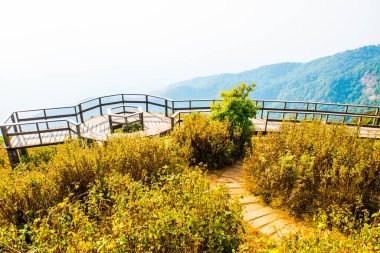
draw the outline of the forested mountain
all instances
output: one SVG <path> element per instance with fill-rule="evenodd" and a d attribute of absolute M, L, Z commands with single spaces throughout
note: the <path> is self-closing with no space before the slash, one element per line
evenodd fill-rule
<path fill-rule="evenodd" d="M 231 74 L 223 74 L 197 78 L 173 84 L 158 92 L 161 95 L 174 99 L 197 98 L 217 98 L 220 90 L 227 90 L 236 85 L 242 82 L 250 83 L 254 82 L 257 86 L 253 98 L 268 99 L 305 100 L 344 103 L 371 104 L 380 104 L 380 45 L 373 45 L 360 48 L 317 59 L 306 63 L 282 63 L 265 66 L 255 69 L 239 73 Z"/>

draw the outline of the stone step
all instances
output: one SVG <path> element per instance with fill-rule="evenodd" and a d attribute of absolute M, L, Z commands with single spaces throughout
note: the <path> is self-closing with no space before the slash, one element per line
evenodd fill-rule
<path fill-rule="evenodd" d="M 261 202 L 261 201 L 260 197 L 255 196 L 251 195 L 247 196 L 245 196 L 239 199 L 240 203 L 244 205 L 248 205 L 249 204 Z"/>
<path fill-rule="evenodd" d="M 238 188 L 231 188 L 229 189 L 230 195 L 235 196 L 237 195 L 242 196 L 246 195 L 249 193 L 242 187 Z"/>
<path fill-rule="evenodd" d="M 295 225 L 291 224 L 288 225 L 276 232 L 271 234 L 270 237 L 275 240 L 279 240 L 284 236 L 287 234 L 297 231 L 297 227 Z"/>
<path fill-rule="evenodd" d="M 249 223 L 250 223 L 252 227 L 257 229 L 269 224 L 270 224 L 279 219 L 280 218 L 276 215 L 271 213 L 266 215 L 265 215 L 261 217 L 250 221 Z"/>
<path fill-rule="evenodd" d="M 242 183 L 232 182 L 227 182 L 229 183 L 224 183 L 224 185 L 230 189 L 243 188 L 244 190 L 244 185 L 240 184 Z"/>
<path fill-rule="evenodd" d="M 281 229 L 283 229 L 290 223 L 282 219 L 278 219 L 280 220 L 276 220 L 266 225 L 259 229 L 259 231 L 263 233 L 269 235 L 273 235 L 271 234 L 277 233 L 281 231 Z"/>
<path fill-rule="evenodd" d="M 227 173 L 223 173 L 222 176 L 222 177 L 226 177 L 239 181 L 243 181 L 243 177 L 242 173 L 241 175 L 236 173 L 230 172 L 225 172 Z"/>
<path fill-rule="evenodd" d="M 222 175 L 221 178 L 223 180 L 230 180 L 241 183 L 245 183 L 244 182 L 243 178 L 239 177 L 229 176 Z"/>
<path fill-rule="evenodd" d="M 251 221 L 259 218 L 273 213 L 273 209 L 272 209 L 268 207 L 263 207 L 259 209 L 258 209 L 248 212 L 244 213 L 243 215 L 243 219 L 246 221 Z"/>
<path fill-rule="evenodd" d="M 247 213 L 252 211 L 257 210 L 264 207 L 263 206 L 262 204 L 261 204 L 251 203 L 244 206 L 244 213 Z"/>

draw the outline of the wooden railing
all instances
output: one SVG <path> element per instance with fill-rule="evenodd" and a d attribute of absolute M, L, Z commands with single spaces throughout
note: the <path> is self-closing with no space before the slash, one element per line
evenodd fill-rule
<path fill-rule="evenodd" d="M 147 112 L 158 112 L 162 113 L 166 116 L 174 115 L 179 116 L 187 111 L 206 111 L 210 110 L 211 105 L 221 100 L 217 99 L 198 99 L 174 100 L 163 97 L 144 94 L 115 94 L 117 95 L 104 96 L 95 98 L 85 101 L 73 106 L 50 108 L 34 110 L 15 111 L 6 118 L 1 126 L 2 134 L 5 139 L 9 139 L 13 136 L 27 135 L 34 131 L 36 133 L 40 135 L 48 131 L 55 132 L 62 131 L 63 127 L 55 125 L 57 121 L 65 121 L 77 125 L 84 122 L 93 116 L 108 114 L 108 108 L 135 106 L 139 106 Z M 259 107 L 257 116 L 263 119 L 280 110 L 283 115 L 276 119 L 267 118 L 270 120 L 276 120 L 284 118 L 286 114 L 293 113 L 316 115 L 318 114 L 329 115 L 330 119 L 341 117 L 341 122 L 349 124 L 354 117 L 361 119 L 359 124 L 375 127 L 379 126 L 380 106 L 375 106 L 344 104 L 328 103 L 305 101 L 262 100 L 257 100 L 253 100 Z M 32 131 L 29 127 L 34 124 L 36 128 Z M 369 123 L 363 119 L 371 119 L 373 120 Z M 111 122 L 113 117 L 118 117 L 111 114 Z M 143 125 L 143 119 L 141 121 Z"/>
<path fill-rule="evenodd" d="M 1 125 L 1 130 L 6 148 L 16 148 L 20 146 L 11 142 L 12 138 L 15 138 L 23 147 L 42 146 L 64 141 L 68 134 L 68 138 L 81 138 L 81 126 L 80 124 L 69 119 L 60 119 L 56 120 L 52 120 L 36 121 L 24 123 L 10 123 Z M 63 141 L 56 141 L 56 138 L 61 136 L 55 136 L 54 139 L 50 136 L 51 137 L 45 139 L 43 135 L 46 133 L 59 133 L 62 132 L 68 132 L 60 139 Z M 27 144 L 27 140 L 17 137 L 24 137 L 24 136 L 38 140 L 33 142 L 33 144 Z M 50 128 L 50 127 L 53 123 L 56 126 L 54 128 Z M 25 127 L 22 130 L 21 126 Z"/>
<path fill-rule="evenodd" d="M 181 118 L 181 115 L 186 114 L 190 114 L 195 112 L 204 113 L 208 113 L 210 112 L 209 108 L 208 110 L 202 109 L 204 110 L 184 110 L 178 111 L 172 115 L 171 114 L 170 120 L 171 118 L 171 128 L 173 128 L 177 125 L 179 125 L 183 122 L 183 118 Z"/>
<path fill-rule="evenodd" d="M 109 108 L 107 112 L 109 123 L 110 132 L 113 133 L 115 129 L 121 128 L 123 124 L 128 124 L 139 123 L 141 127 L 141 129 L 144 129 L 144 125 L 143 112 L 142 108 L 137 106 L 128 106 L 122 105 L 124 106 L 120 106 Z M 113 112 L 112 110 L 116 109 L 120 109 L 119 108 L 124 110 L 117 112 Z M 116 118 L 117 119 L 123 118 L 123 122 L 118 121 L 116 120 L 112 120 Z M 131 108 L 136 109 L 133 111 L 127 110 L 127 108 Z M 136 118 L 137 115 L 137 120 Z"/>
<path fill-rule="evenodd" d="M 349 113 L 322 112 L 317 111 L 287 110 L 269 110 L 266 114 L 264 131 L 267 131 L 267 126 L 269 121 L 282 121 L 286 120 L 289 121 L 298 122 L 302 120 L 318 120 L 323 121 L 326 123 L 343 123 L 349 125 L 357 125 L 358 127 L 365 126 L 376 127 L 380 127 L 380 126 L 374 124 L 380 120 L 380 116 L 376 115 L 368 115 Z M 347 117 L 353 118 L 357 118 L 356 124 L 354 121 L 346 122 Z M 369 119 L 371 123 L 363 124 L 363 118 Z M 278 117 L 269 117 L 274 115 Z M 284 116 L 288 113 L 288 117 Z M 338 119 L 341 118 L 341 120 Z"/>

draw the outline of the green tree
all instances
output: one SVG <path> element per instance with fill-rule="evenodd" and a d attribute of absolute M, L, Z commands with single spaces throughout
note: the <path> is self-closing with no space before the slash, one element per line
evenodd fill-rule
<path fill-rule="evenodd" d="M 254 90 L 255 84 L 248 85 L 243 83 L 236 87 L 234 87 L 228 91 L 223 91 L 219 93 L 222 98 L 222 102 L 218 102 L 211 106 L 211 115 L 213 119 L 224 121 L 228 121 L 230 125 L 230 129 L 232 140 L 235 144 L 236 148 L 235 152 L 235 156 L 239 157 L 243 155 L 246 145 L 249 145 L 253 130 L 253 125 L 250 119 L 256 116 L 256 112 L 259 107 L 249 98 L 249 94 Z"/>

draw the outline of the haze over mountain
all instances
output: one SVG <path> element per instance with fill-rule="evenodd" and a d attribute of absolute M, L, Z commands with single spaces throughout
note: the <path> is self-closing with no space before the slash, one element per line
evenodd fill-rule
<path fill-rule="evenodd" d="M 380 104 L 380 45 L 372 45 L 363 47 L 356 49 L 321 58 L 305 63 L 298 63 L 288 62 L 275 64 L 264 66 L 251 70 L 233 74 L 229 73 L 196 78 L 176 83 L 169 86 L 162 90 L 158 91 L 160 95 L 175 99 L 198 98 L 217 98 L 220 90 L 227 90 L 234 86 L 243 82 L 248 83 L 256 83 L 256 88 L 252 97 L 263 99 L 303 100 L 327 102 L 369 104 Z"/>

